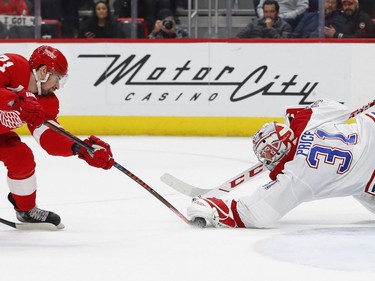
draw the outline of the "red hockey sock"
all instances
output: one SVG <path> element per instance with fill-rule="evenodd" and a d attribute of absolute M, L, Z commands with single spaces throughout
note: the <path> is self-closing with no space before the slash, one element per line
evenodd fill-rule
<path fill-rule="evenodd" d="M 9 194 L 8 198 L 10 202 L 14 205 L 15 209 L 22 211 L 26 211 L 30 210 L 36 206 L 36 192 L 35 190 L 32 194 L 28 195 L 23 195 L 23 196 L 10 193 Z"/>

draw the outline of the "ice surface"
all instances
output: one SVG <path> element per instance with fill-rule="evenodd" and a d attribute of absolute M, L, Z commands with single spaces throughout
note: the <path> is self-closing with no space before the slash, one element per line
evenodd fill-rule
<path fill-rule="evenodd" d="M 115 168 L 108 171 L 94 169 L 75 157 L 66 158 L 49 156 L 29 136 L 22 139 L 34 149 L 37 166 L 39 207 L 55 211 L 61 216 L 66 229 L 56 232 L 18 231 L 0 224 L 0 280 L 57 281 L 77 280 L 88 281 L 152 280 L 175 281 L 219 281 L 223 280 L 286 281 L 330 280 L 349 281 L 373 280 L 375 255 L 375 217 L 351 198 L 330 199 L 303 204 L 291 212 L 272 228 L 260 230 L 246 229 L 196 229 L 189 226 L 146 190 Z M 159 178 L 166 171 L 198 187 L 215 187 L 256 162 L 249 138 L 161 137 L 103 137 L 111 146 L 117 161 L 148 184 L 184 214 L 190 202 L 189 198 L 176 192 L 161 182 Z M 15 221 L 15 215 L 7 199 L 6 169 L 2 167 L 0 183 L 0 217 Z M 249 194 L 257 186 L 268 181 L 265 173 L 227 196 L 229 198 Z"/>

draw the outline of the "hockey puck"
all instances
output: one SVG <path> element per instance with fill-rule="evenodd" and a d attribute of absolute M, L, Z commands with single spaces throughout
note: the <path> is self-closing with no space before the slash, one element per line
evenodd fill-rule
<path fill-rule="evenodd" d="M 196 227 L 200 228 L 204 228 L 206 225 L 206 221 L 205 219 L 200 217 L 196 217 L 195 219 L 191 221 L 191 224 Z"/>

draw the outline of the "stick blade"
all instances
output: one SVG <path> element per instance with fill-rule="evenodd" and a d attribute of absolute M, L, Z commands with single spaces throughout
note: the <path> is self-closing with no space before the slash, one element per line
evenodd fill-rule
<path fill-rule="evenodd" d="M 209 189 L 202 189 L 191 185 L 179 179 L 168 173 L 164 173 L 160 178 L 162 182 L 163 182 L 177 191 L 181 193 L 190 197 L 194 197 L 199 195 L 203 195 L 211 190 Z"/>
<path fill-rule="evenodd" d="M 15 223 L 15 228 L 19 230 L 25 230 L 48 231 L 55 231 L 60 230 L 64 228 L 64 225 L 60 224 L 61 225 L 57 226 L 51 223 Z"/>

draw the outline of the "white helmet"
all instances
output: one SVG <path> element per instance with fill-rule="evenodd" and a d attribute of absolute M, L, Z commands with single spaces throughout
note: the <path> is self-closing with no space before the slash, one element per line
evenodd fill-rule
<path fill-rule="evenodd" d="M 253 140 L 253 149 L 259 161 L 265 165 L 271 172 L 275 167 L 289 152 L 292 146 L 294 139 L 294 134 L 292 130 L 287 126 L 283 124 L 274 122 L 271 122 L 266 124 L 254 135 Z"/>

